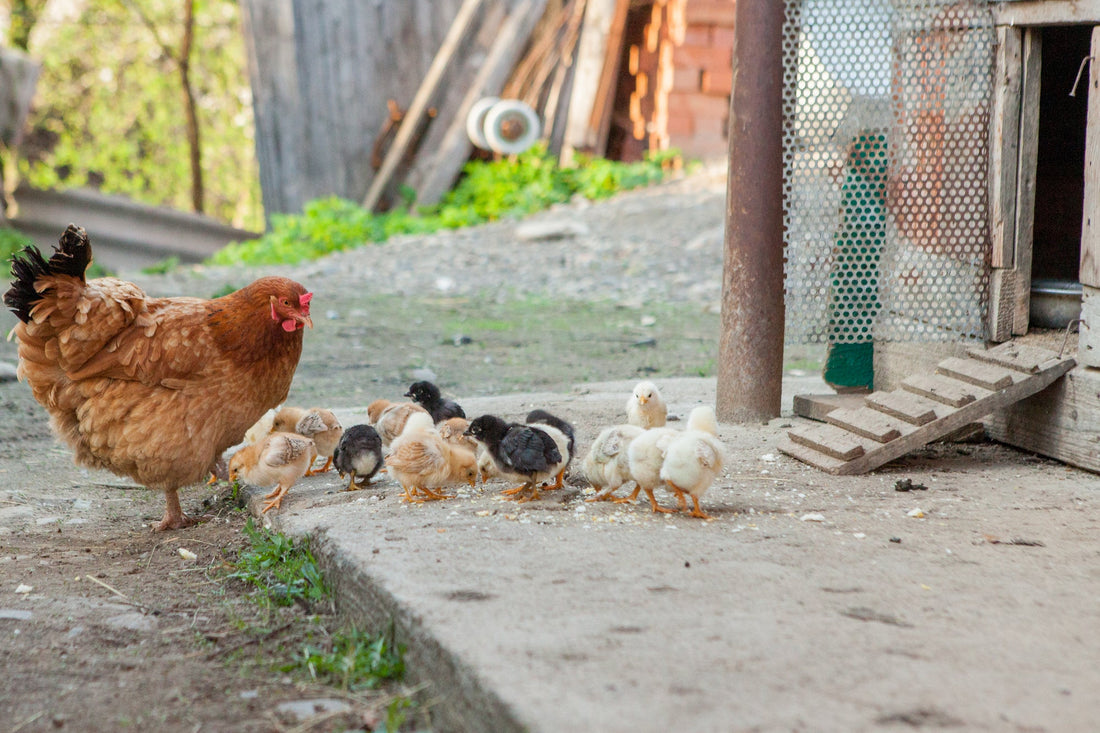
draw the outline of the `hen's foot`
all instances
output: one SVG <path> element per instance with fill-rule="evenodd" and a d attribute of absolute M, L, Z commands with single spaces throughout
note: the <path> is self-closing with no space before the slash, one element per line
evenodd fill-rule
<path fill-rule="evenodd" d="M 154 532 L 186 528 L 196 524 L 200 521 L 183 513 L 179 500 L 177 491 L 174 489 L 165 492 L 166 504 L 166 508 L 164 516 L 160 523 L 153 527 Z"/>

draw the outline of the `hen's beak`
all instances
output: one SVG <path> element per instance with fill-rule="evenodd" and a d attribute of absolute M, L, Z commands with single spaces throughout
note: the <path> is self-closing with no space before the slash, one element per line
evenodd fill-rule
<path fill-rule="evenodd" d="M 295 319 L 312 329 L 313 327 L 313 323 L 309 314 L 299 314 Z"/>

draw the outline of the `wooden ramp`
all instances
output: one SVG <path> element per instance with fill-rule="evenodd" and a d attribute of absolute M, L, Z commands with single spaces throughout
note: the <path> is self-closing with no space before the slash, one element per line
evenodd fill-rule
<path fill-rule="evenodd" d="M 1040 392 L 1075 366 L 1075 360 L 1042 348 L 1008 342 L 988 350 L 979 348 L 969 349 L 966 358 L 949 358 L 937 365 L 935 373 L 910 377 L 903 382 L 901 388 L 890 392 L 874 392 L 866 396 L 862 407 L 834 409 L 825 416 L 826 424 L 797 427 L 777 446 L 781 451 L 832 474 L 845 475 L 865 473 L 942 437 L 1001 408 Z"/>

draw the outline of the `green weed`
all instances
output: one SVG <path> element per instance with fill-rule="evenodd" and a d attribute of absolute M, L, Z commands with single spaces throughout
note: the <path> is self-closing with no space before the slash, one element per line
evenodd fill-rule
<path fill-rule="evenodd" d="M 383 636 L 373 636 L 356 628 L 345 632 L 335 634 L 322 646 L 306 645 L 296 654 L 291 663 L 280 668 L 283 672 L 299 671 L 307 673 L 312 680 L 350 691 L 378 688 L 383 681 L 400 679 L 404 672 L 403 648 L 397 648 Z"/>
<path fill-rule="evenodd" d="M 542 144 L 516 156 L 490 161 L 476 161 L 466 164 L 461 181 L 436 206 L 415 208 L 413 192 L 403 189 L 401 203 L 390 211 L 375 214 L 350 201 L 333 196 L 308 202 L 300 215 L 272 215 L 270 231 L 258 239 L 231 243 L 213 255 L 208 262 L 218 265 L 251 264 L 293 264 L 373 242 L 380 242 L 399 234 L 421 234 L 473 225 L 508 217 L 520 217 L 580 195 L 592 199 L 605 198 L 617 192 L 658 182 L 680 157 L 676 151 L 666 151 L 632 164 L 580 156 L 574 167 L 562 168 Z"/>
<path fill-rule="evenodd" d="M 288 606 L 300 600 L 311 604 L 322 600 L 328 593 L 315 558 L 305 543 L 296 542 L 285 536 L 256 526 L 250 518 L 243 529 L 252 546 L 240 553 L 229 578 L 237 579 L 254 586 L 253 599 L 264 606 Z"/>

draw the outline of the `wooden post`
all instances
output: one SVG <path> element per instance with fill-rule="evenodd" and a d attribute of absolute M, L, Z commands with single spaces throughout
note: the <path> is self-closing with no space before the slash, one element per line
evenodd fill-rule
<path fill-rule="evenodd" d="M 1079 276 L 1083 292 L 1078 357 L 1079 363 L 1091 367 L 1100 367 L 1100 62 L 1100 26 L 1092 30 L 1091 55 L 1092 59 L 1089 65 L 1083 213 Z"/>
<path fill-rule="evenodd" d="M 765 421 L 780 414 L 784 331 L 784 297 L 782 191 L 782 63 L 784 4 L 773 0 L 737 0 L 733 55 L 733 77 L 729 131 L 729 162 L 723 282 L 722 327 L 719 350 L 717 394 L 717 416 L 729 422 Z"/>

